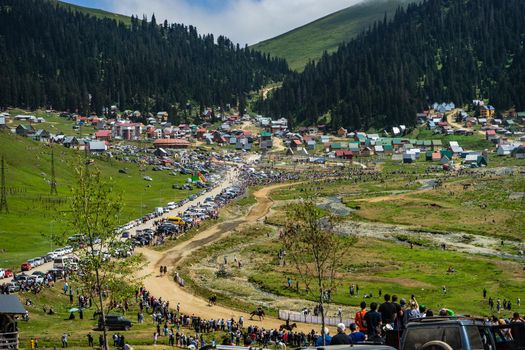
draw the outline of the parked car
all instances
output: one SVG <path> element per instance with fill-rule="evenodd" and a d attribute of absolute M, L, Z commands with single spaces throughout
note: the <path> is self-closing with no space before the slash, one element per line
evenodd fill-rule
<path fill-rule="evenodd" d="M 107 330 L 129 330 L 132 326 L 132 322 L 124 317 L 125 316 L 115 315 L 107 315 L 105 318 L 105 326 Z M 98 329 L 103 329 L 103 325 L 102 318 L 99 318 L 98 325 Z"/>
<path fill-rule="evenodd" d="M 18 283 L 14 282 L 8 282 L 7 284 L 6 282 L 7 291 L 8 289 L 9 293 L 13 293 L 19 291 L 20 289 L 20 287 Z"/>
<path fill-rule="evenodd" d="M 21 271 L 28 271 L 32 269 L 32 265 L 28 262 L 24 262 L 26 263 L 22 263 L 21 267 Z"/>
<path fill-rule="evenodd" d="M 494 326 L 486 320 L 459 316 L 445 317 L 435 317 L 415 319 L 408 323 L 407 327 L 401 338 L 401 349 L 457 349 L 470 350 L 479 349 L 512 350 L 521 350 L 525 349 L 525 324 L 513 324 L 501 326 Z M 513 337 L 506 337 L 507 331 L 504 331 L 505 328 L 509 329 Z M 395 341 L 387 344 L 400 344 Z"/>

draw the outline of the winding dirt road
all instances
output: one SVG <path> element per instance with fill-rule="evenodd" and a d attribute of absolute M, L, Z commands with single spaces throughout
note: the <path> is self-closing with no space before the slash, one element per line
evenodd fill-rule
<path fill-rule="evenodd" d="M 207 300 L 193 294 L 173 281 L 170 274 L 161 278 L 158 272 L 161 265 L 169 267 L 172 272 L 177 270 L 177 266 L 188 256 L 201 247 L 221 239 L 228 235 L 241 225 L 246 224 L 252 224 L 264 218 L 268 213 L 273 203 L 269 196 L 272 190 L 282 187 L 290 186 L 290 184 L 279 184 L 266 187 L 253 193 L 257 201 L 247 214 L 231 221 L 215 225 L 210 228 L 199 233 L 192 239 L 184 242 L 164 252 L 155 251 L 148 248 L 143 248 L 136 250 L 144 255 L 149 263 L 140 273 L 144 280 L 145 287 L 154 295 L 170 302 L 173 307 L 180 301 L 181 307 L 181 312 L 200 316 L 207 319 L 214 319 L 221 318 L 238 320 L 241 315 L 245 318 L 245 324 L 254 324 L 269 328 L 279 327 L 284 322 L 278 319 L 268 317 L 260 322 L 256 316 L 253 321 L 249 321 L 249 314 L 218 305 L 210 307 Z M 308 331 L 316 327 L 315 325 L 299 324 L 299 330 Z"/>

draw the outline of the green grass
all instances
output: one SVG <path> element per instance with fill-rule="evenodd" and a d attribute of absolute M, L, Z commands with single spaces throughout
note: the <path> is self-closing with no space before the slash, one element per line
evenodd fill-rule
<path fill-rule="evenodd" d="M 489 141 L 486 140 L 484 136 L 478 133 L 474 133 L 474 135 L 467 136 L 463 135 L 453 135 L 433 134 L 432 130 L 424 129 L 415 129 L 417 130 L 407 137 L 416 137 L 422 140 L 434 140 L 438 139 L 443 141 L 443 146 L 447 147 L 450 141 L 457 141 L 461 147 L 466 150 L 482 150 L 486 149 L 490 150 L 494 149 L 494 145 Z"/>
<path fill-rule="evenodd" d="M 57 145 L 53 145 L 55 152 L 55 165 L 58 196 L 50 196 L 50 187 L 48 183 L 51 171 L 50 148 L 42 143 L 37 142 L 5 132 L 0 132 L 0 155 L 4 155 L 6 162 L 6 185 L 8 189 L 9 214 L 0 213 L 0 248 L 7 250 L 0 255 L 0 267 L 15 267 L 27 259 L 44 254 L 54 248 L 46 236 L 66 231 L 64 213 L 62 212 L 69 209 L 65 203 L 75 182 L 74 168 L 83 153 Z M 142 175 L 136 164 L 119 162 L 105 157 L 95 157 L 94 165 L 99 168 L 104 177 L 113 179 L 114 190 L 122 196 L 124 206 L 121 218 L 122 224 L 152 211 L 155 207 L 162 206 L 171 201 L 177 201 L 197 191 L 181 191 L 170 188 L 172 184 L 184 184 L 187 175 L 170 176 L 167 171 L 155 172 L 149 167 Z M 145 175 L 152 177 L 153 181 L 149 182 L 142 180 Z M 119 174 L 121 168 L 128 168 L 128 174 Z M 71 235 L 78 232 L 66 232 Z"/>
<path fill-rule="evenodd" d="M 72 11 L 79 12 L 101 19 L 109 19 L 114 20 L 118 22 L 122 22 L 127 25 L 131 25 L 131 18 L 127 16 L 106 11 L 98 9 L 81 6 L 62 1 L 56 1 L 59 5 L 69 9 Z"/>
<path fill-rule="evenodd" d="M 26 121 L 17 121 L 13 119 L 15 116 L 20 114 L 25 115 L 33 115 L 37 117 L 41 117 L 45 119 L 45 122 L 36 124 L 34 123 L 31 124 L 35 130 L 44 129 L 52 134 L 57 134 L 61 131 L 64 135 L 73 136 L 80 136 L 79 131 L 72 128 L 74 124 L 74 122 L 65 118 L 61 117 L 55 112 L 48 113 L 42 110 L 30 111 L 19 109 L 11 109 L 9 112 L 13 120 L 7 125 L 12 128 L 16 128 L 20 124 L 25 125 L 29 125 L 30 123 Z M 95 132 L 92 128 L 84 127 L 82 136 L 87 136 Z"/>
<path fill-rule="evenodd" d="M 442 231 L 464 232 L 481 235 L 492 236 L 521 241 L 525 239 L 521 227 L 525 227 L 525 219 L 523 204 L 520 200 L 509 200 L 510 193 L 523 191 L 525 187 L 525 179 L 521 177 L 503 177 L 474 179 L 465 177 L 446 182 L 444 186 L 431 191 L 409 193 L 403 196 L 395 196 L 379 201 L 367 201 L 368 195 L 363 195 L 356 197 L 346 197 L 344 201 L 351 207 L 360 206 L 359 210 L 353 213 L 353 219 L 411 226 L 431 231 Z M 463 190 L 463 184 L 471 184 L 470 188 Z"/>
<path fill-rule="evenodd" d="M 346 8 L 276 37 L 253 45 L 252 48 L 279 57 L 285 58 L 292 69 L 302 71 L 307 63 L 311 60 L 315 61 L 319 59 L 325 51 L 330 53 L 336 50 L 339 45 L 350 40 L 369 27 L 376 21 L 383 20 L 385 13 L 390 17 L 400 5 L 409 2 L 409 0 L 375 0 Z"/>
<path fill-rule="evenodd" d="M 347 254 L 343 263 L 345 271 L 339 275 L 337 289 L 332 291 L 332 302 L 346 305 L 357 306 L 363 299 L 364 294 L 372 294 L 374 298 L 366 299 L 367 303 L 374 301 L 382 302 L 377 293 L 380 287 L 383 293 L 395 294 L 407 299 L 414 293 L 420 303 L 426 305 L 436 311 L 443 307 L 451 308 L 457 312 L 475 315 L 490 315 L 487 303 L 482 298 L 482 289 L 486 286 L 489 296 L 505 298 L 515 301 L 522 293 L 523 278 L 513 274 L 521 269 L 520 263 L 503 261 L 449 251 L 442 251 L 433 248 L 417 247 L 413 249 L 396 243 L 362 238 Z M 268 266 L 259 272 L 254 272 L 249 279 L 265 291 L 288 297 L 302 297 L 313 301 L 317 296 L 305 293 L 303 286 L 298 294 L 294 289 L 288 289 L 285 284 L 286 276 L 291 275 L 293 280 L 299 278 L 294 273 L 293 267 Z M 356 283 L 360 286 L 360 297 L 350 297 L 348 293 L 349 286 Z M 449 265 L 458 271 L 452 274 L 446 272 Z M 447 295 L 442 295 L 441 288 L 444 284 L 447 288 Z M 259 250 L 268 245 L 250 247 Z M 278 244 L 274 243 L 273 248 L 278 250 Z M 523 306 L 515 311 L 523 311 Z"/>

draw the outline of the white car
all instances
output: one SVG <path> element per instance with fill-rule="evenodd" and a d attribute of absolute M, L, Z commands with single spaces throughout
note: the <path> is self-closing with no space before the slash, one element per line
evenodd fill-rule
<path fill-rule="evenodd" d="M 0 278 L 3 278 L 1 279 L 5 278 L 5 270 L 1 268 L 0 269 Z"/>
<path fill-rule="evenodd" d="M 65 253 L 65 251 L 61 248 L 59 248 L 55 250 L 54 253 L 59 257 L 64 255 Z"/>
<path fill-rule="evenodd" d="M 44 282 L 44 277 L 40 275 L 30 275 L 29 278 L 33 280 L 33 284 L 43 284 Z"/>

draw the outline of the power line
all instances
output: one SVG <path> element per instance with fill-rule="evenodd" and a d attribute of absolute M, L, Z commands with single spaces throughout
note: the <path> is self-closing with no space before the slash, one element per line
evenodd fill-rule
<path fill-rule="evenodd" d="M 1 173 L 0 194 L 0 214 L 5 208 L 5 213 L 9 213 L 7 201 L 7 192 L 5 174 L 5 161 L 3 156 L 2 155 L 1 166 Z"/>

